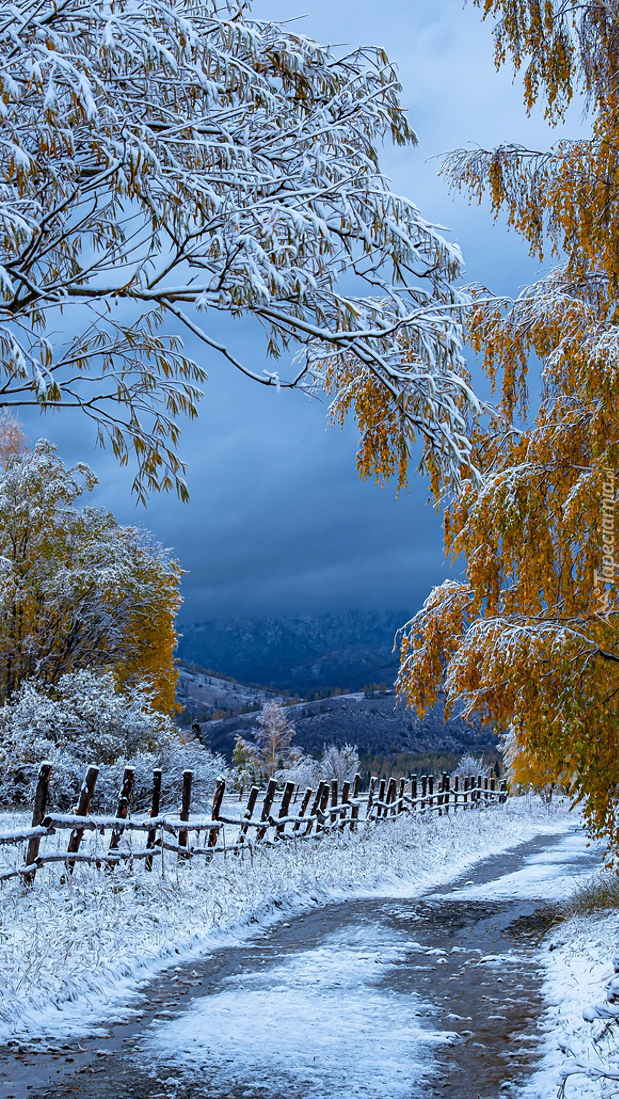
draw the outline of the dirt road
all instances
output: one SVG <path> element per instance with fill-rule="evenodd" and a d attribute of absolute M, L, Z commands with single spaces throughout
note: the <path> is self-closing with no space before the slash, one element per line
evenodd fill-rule
<path fill-rule="evenodd" d="M 536 1027 L 542 1008 L 538 945 L 556 918 L 557 887 L 596 868 L 600 858 L 579 835 L 541 836 L 503 855 L 485 860 L 461 879 L 421 898 L 379 897 L 327 905 L 278 924 L 235 947 L 227 947 L 166 974 L 143 989 L 140 1010 L 127 1022 L 105 1027 L 97 1038 L 0 1050 L 0 1099 L 299 1099 L 410 1099 L 429 1096 L 494 1099 L 524 1082 L 535 1066 L 539 1039 Z"/>

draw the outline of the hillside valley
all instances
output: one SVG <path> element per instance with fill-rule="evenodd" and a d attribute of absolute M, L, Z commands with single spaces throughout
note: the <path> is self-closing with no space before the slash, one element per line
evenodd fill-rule
<path fill-rule="evenodd" d="M 343 689 L 356 692 L 369 683 L 393 684 L 398 668 L 398 655 L 393 649 L 396 631 L 409 619 L 412 611 L 404 609 L 392 612 L 347 612 L 288 618 L 254 618 L 220 619 L 182 624 L 177 654 L 181 660 L 193 662 L 203 667 L 225 672 L 243 682 L 264 684 L 304 696 L 313 691 Z"/>
<path fill-rule="evenodd" d="M 214 751 L 231 758 L 236 735 L 248 736 L 255 725 L 257 713 L 266 699 L 273 699 L 285 705 L 288 718 L 296 726 L 295 744 L 309 754 L 319 754 L 327 744 L 356 744 L 361 754 L 442 753 L 460 754 L 468 752 L 479 754 L 496 748 L 496 738 L 492 732 L 454 717 L 445 720 L 442 700 L 422 718 L 398 703 L 394 691 L 343 694 L 311 701 L 297 701 L 259 687 L 246 685 L 185 664 L 181 669 L 179 699 L 185 708 L 184 724 L 197 720 L 201 729 L 201 739 Z M 230 716 L 217 717 L 222 712 Z"/>

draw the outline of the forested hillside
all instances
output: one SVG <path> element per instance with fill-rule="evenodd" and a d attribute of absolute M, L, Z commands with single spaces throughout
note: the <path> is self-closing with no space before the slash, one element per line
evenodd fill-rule
<path fill-rule="evenodd" d="M 225 672 L 244 682 L 255 682 L 306 695 L 314 690 L 345 688 L 357 691 L 370 682 L 392 684 L 398 669 L 397 653 L 392 652 L 395 632 L 410 618 L 410 611 L 403 610 L 388 612 L 361 612 L 333 613 L 292 618 L 219 619 L 182 625 L 178 652 L 181 659 L 193 661 L 203 667 Z"/>

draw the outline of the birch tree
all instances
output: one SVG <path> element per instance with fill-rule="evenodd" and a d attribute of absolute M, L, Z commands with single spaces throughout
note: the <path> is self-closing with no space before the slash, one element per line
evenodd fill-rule
<path fill-rule="evenodd" d="M 251 732 L 251 741 L 237 735 L 235 746 L 234 759 L 240 772 L 249 774 L 262 780 L 269 779 L 276 773 L 286 767 L 294 766 L 302 754 L 299 750 L 290 747 L 295 734 L 295 725 L 289 721 L 284 708 L 279 703 L 266 700 L 256 720 L 256 725 Z"/>
<path fill-rule="evenodd" d="M 22 449 L 6 458 L 6 468 L 0 471 L 0 704 L 15 694 L 24 681 L 35 680 L 44 687 L 57 684 L 64 675 L 86 669 L 91 671 L 113 669 L 117 684 L 147 686 L 154 707 L 168 714 L 173 707 L 177 672 L 173 655 L 176 644 L 175 621 L 180 602 L 178 590 L 181 574 L 178 564 L 141 529 L 120 526 L 107 510 L 76 506 L 81 496 L 97 482 L 89 467 L 81 464 L 67 470 L 50 442 L 41 439 L 31 451 Z"/>
<path fill-rule="evenodd" d="M 0 379 L 0 404 L 78 409 L 95 423 L 99 443 L 110 445 L 119 462 L 137 461 L 134 489 L 142 500 L 149 490 L 174 488 L 187 497 L 178 449 L 180 416 L 195 417 L 206 376 L 201 359 L 212 352 L 261 385 L 329 390 L 335 419 L 354 414 L 360 427 L 359 471 L 365 476 L 397 474 L 402 483 L 414 438 L 422 440 L 422 465 L 455 478 L 468 459 L 467 414 L 476 407 L 461 354 L 460 295 L 454 288 L 462 256 L 409 200 L 393 193 L 379 167 L 378 148 L 385 139 L 402 145 L 416 140 L 400 106 L 397 74 L 381 49 L 358 49 L 342 56 L 283 25 L 253 19 L 244 0 L 142 0 L 138 5 L 121 0 L 4 0 L 0 5 Z M 232 344 L 221 343 L 217 317 L 251 317 L 263 330 L 263 350 L 275 358 L 297 351 L 297 366 L 262 371 L 239 359 Z M 192 358 L 183 348 L 183 333 L 203 350 Z"/>
<path fill-rule="evenodd" d="M 488 193 L 495 215 L 504 210 L 512 227 L 527 240 L 535 257 L 546 263 L 546 272 L 516 300 L 479 301 L 471 317 L 470 334 L 500 395 L 502 430 L 478 433 L 474 441 L 481 484 L 464 475 L 462 491 L 446 513 L 445 536 L 449 553 L 467 558 L 463 582 L 447 581 L 435 590 L 404 632 L 399 688 L 420 711 L 435 699 L 444 675 L 447 702 L 463 699 L 465 715 L 477 714 L 507 731 L 513 774 L 566 779 L 582 804 L 592 830 L 606 837 L 615 856 L 619 851 L 619 670 L 616 515 L 619 460 L 619 85 L 619 11 L 617 4 L 593 0 L 572 6 L 556 0 L 486 0 L 478 5 L 495 20 L 497 65 L 511 60 L 523 73 L 527 107 L 543 101 L 549 120 L 558 122 L 576 91 L 584 98 L 591 125 L 591 136 L 561 141 L 545 152 L 512 146 L 451 154 L 445 167 L 455 184 L 481 199 Z M 542 362 L 540 405 L 527 413 L 527 372 L 533 352 Z"/>

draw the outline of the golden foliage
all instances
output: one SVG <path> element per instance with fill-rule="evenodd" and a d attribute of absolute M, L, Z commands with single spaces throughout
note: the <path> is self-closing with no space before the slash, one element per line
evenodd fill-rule
<path fill-rule="evenodd" d="M 67 470 L 50 443 L 41 439 L 32 451 L 20 450 L 9 460 L 0 476 L 0 701 L 10 697 L 23 681 L 32 678 L 53 686 L 63 674 L 84 668 L 112 670 L 119 685 L 140 681 L 151 690 L 153 707 L 168 713 L 174 708 L 174 693 L 178 675 L 173 656 L 176 639 L 174 624 L 180 601 L 178 587 L 182 573 L 177 563 L 136 528 L 120 526 L 111 514 L 101 509 L 74 506 L 79 497 L 97 483 L 91 471 L 83 464 Z"/>
<path fill-rule="evenodd" d="M 559 119 L 576 88 L 584 92 L 592 120 L 591 138 L 559 143 L 546 154 L 509 146 L 490 152 L 452 154 L 446 166 L 454 181 L 480 199 L 489 192 L 495 214 L 502 210 L 538 257 L 555 256 L 561 263 L 511 303 L 479 295 L 471 316 L 470 337 L 499 396 L 502 425 L 476 431 L 475 450 L 481 485 L 465 474 L 463 488 L 445 517 L 445 539 L 449 555 L 466 559 L 466 581 L 437 588 L 404 633 L 399 688 L 410 703 L 422 709 L 431 702 L 443 677 L 448 701 L 463 700 L 466 710 L 511 731 L 515 772 L 570 780 L 594 833 L 605 835 L 614 853 L 619 851 L 619 653 L 614 559 L 619 561 L 616 515 L 619 468 L 619 152 L 619 99 L 615 75 L 619 67 L 619 27 L 607 4 L 587 3 L 571 9 L 550 0 L 485 0 L 484 14 L 496 17 L 497 62 L 525 66 L 525 99 L 529 108 L 544 96 L 549 119 Z M 527 368 L 533 354 L 542 362 L 542 396 L 533 421 L 517 423 L 527 405 Z"/>

